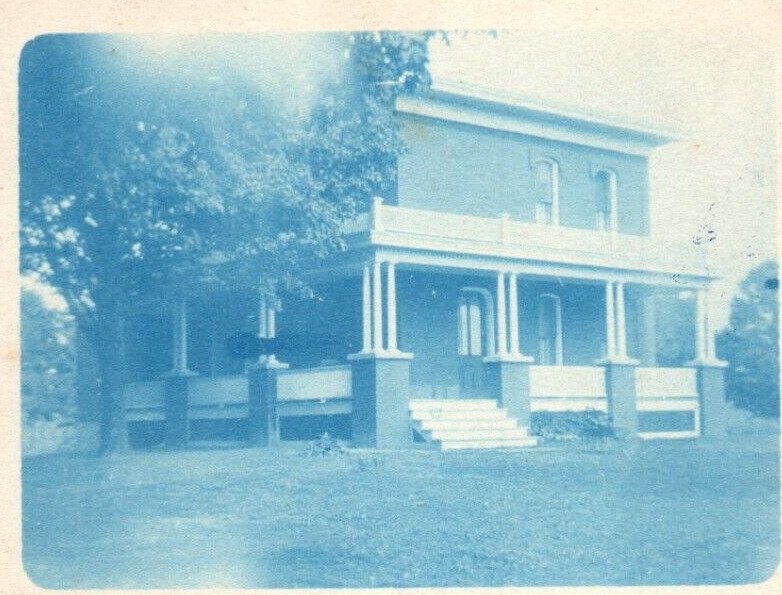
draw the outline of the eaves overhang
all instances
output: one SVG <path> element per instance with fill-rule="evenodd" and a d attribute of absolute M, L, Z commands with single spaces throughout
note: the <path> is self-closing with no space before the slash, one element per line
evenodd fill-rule
<path fill-rule="evenodd" d="M 398 113 L 453 122 L 501 131 L 609 150 L 626 154 L 646 156 L 655 148 L 682 139 L 671 131 L 658 130 L 648 126 L 619 121 L 612 117 L 581 113 L 567 108 L 554 107 L 499 91 L 444 81 L 434 84 L 425 96 L 399 96 L 396 107 Z"/>

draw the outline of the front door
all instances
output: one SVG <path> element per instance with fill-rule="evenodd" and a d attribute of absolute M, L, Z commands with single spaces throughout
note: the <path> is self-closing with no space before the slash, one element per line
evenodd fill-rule
<path fill-rule="evenodd" d="M 485 296 L 477 290 L 463 290 L 460 295 L 458 307 L 458 346 L 459 368 L 459 391 L 462 398 L 485 397 L 483 359 L 487 352 L 487 334 L 486 323 L 487 317 Z"/>
<path fill-rule="evenodd" d="M 538 362 L 542 365 L 562 365 L 562 329 L 560 301 L 558 296 L 551 294 L 543 294 L 539 298 L 538 341 Z"/>

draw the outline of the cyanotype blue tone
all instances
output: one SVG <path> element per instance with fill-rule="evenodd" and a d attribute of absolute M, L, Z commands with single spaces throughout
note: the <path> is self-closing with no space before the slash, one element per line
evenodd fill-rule
<path fill-rule="evenodd" d="M 50 588 L 287 587 L 398 587 L 750 583 L 770 577 L 779 560 L 777 424 L 739 412 L 725 386 L 731 335 L 720 338 L 708 291 L 720 277 L 705 242 L 659 234 L 652 222 L 650 157 L 680 139 L 670 132 L 529 101 L 505 91 L 431 78 L 426 51 L 445 34 L 371 32 L 276 36 L 140 37 L 55 35 L 34 39 L 25 47 L 20 64 L 22 273 L 56 290 L 67 306 L 76 371 L 71 402 L 57 411 L 73 424 L 97 427 L 98 458 L 78 449 L 24 458 L 23 554 L 30 579 Z M 757 291 L 766 335 L 776 336 L 776 286 L 768 282 Z M 26 428 L 42 415 L 33 381 L 22 386 Z M 755 390 L 778 399 L 778 385 L 773 379 Z"/>

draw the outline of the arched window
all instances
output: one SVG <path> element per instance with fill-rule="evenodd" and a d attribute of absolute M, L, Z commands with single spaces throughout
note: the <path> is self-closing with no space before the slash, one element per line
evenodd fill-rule
<path fill-rule="evenodd" d="M 538 323 L 539 361 L 540 365 L 563 365 L 563 349 L 562 326 L 561 304 L 559 296 L 552 294 L 540 294 L 539 299 Z"/>
<path fill-rule="evenodd" d="M 597 229 L 604 231 L 617 231 L 617 186 L 616 175 L 613 171 L 607 170 L 600 170 L 595 173 L 596 225 Z"/>
<path fill-rule="evenodd" d="M 492 328 L 494 324 L 493 307 L 490 293 L 484 288 L 464 288 L 461 293 L 458 304 L 458 354 L 464 356 L 482 356 L 494 353 L 494 344 Z"/>
<path fill-rule="evenodd" d="M 537 198 L 535 219 L 538 224 L 549 225 L 559 225 L 559 164 L 555 161 L 548 158 L 544 158 L 535 163 Z"/>

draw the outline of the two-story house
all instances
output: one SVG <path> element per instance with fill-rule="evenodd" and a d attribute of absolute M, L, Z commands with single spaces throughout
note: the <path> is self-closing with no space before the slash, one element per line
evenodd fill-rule
<path fill-rule="evenodd" d="M 532 105 L 494 92 L 441 83 L 425 98 L 399 98 L 397 109 L 408 151 L 399 161 L 395 195 L 381 197 L 348 227 L 349 250 L 311 270 L 315 299 L 290 301 L 278 307 L 247 305 L 261 336 L 287 336 L 286 348 L 274 358 L 247 377 L 215 364 L 215 342 L 201 323 L 215 316 L 187 315 L 183 306 L 174 316 L 173 373 L 166 378 L 130 384 L 127 397 L 130 423 L 160 423 L 170 441 L 182 440 L 199 419 L 232 417 L 247 420 L 249 433 L 265 444 L 289 423 L 303 423 L 307 416 L 343 416 L 356 444 L 390 447 L 409 445 L 414 438 L 435 441 L 447 448 L 526 446 L 536 442 L 525 432 L 534 413 L 596 410 L 607 413 L 619 434 L 646 437 L 692 437 L 720 431 L 724 405 L 723 363 L 714 356 L 714 329 L 709 319 L 707 290 L 714 277 L 696 246 L 673 244 L 651 234 L 647 167 L 650 152 L 674 139 L 657 131 Z M 693 336 L 694 359 L 659 368 L 654 330 L 667 321 L 657 318 L 652 297 L 663 287 L 694 300 L 692 325 L 678 331 Z"/>

